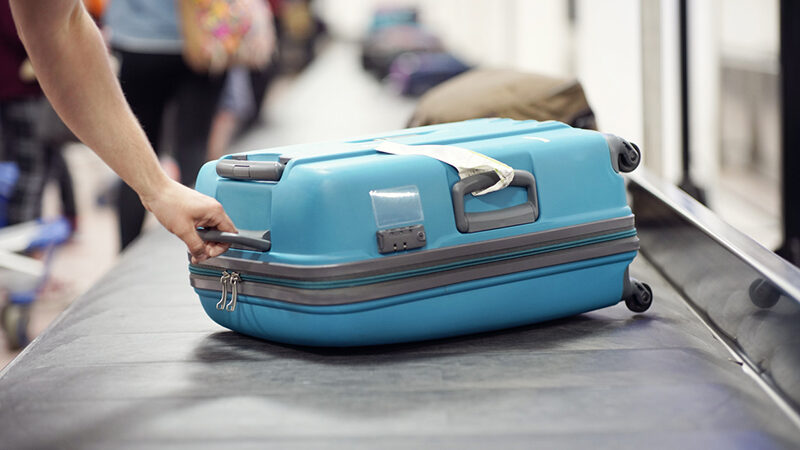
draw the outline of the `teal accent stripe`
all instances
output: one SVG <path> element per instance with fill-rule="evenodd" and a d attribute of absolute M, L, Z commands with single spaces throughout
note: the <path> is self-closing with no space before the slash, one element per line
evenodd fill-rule
<path fill-rule="evenodd" d="M 202 268 L 191 264 L 190 263 L 189 268 L 190 273 L 203 276 L 212 276 L 221 277 L 221 271 Z"/>
<path fill-rule="evenodd" d="M 410 278 L 450 270 L 517 258 L 553 252 L 572 248 L 617 240 L 636 236 L 636 229 L 631 229 L 625 231 L 568 242 L 507 253 L 469 260 L 393 273 L 353 279 L 328 281 L 308 281 L 292 280 L 247 274 L 240 272 L 242 282 L 254 282 L 294 288 L 309 289 L 328 289 L 359 286 L 406 278 Z M 202 268 L 190 264 L 189 269 L 191 273 L 204 276 L 221 276 L 221 271 Z"/>

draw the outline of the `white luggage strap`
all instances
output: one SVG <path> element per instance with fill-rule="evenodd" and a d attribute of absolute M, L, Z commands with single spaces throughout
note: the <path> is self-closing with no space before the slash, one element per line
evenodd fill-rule
<path fill-rule="evenodd" d="M 376 145 L 375 149 L 380 152 L 401 155 L 421 155 L 436 159 L 452 166 L 456 169 L 461 179 L 480 173 L 495 172 L 500 179 L 497 183 L 472 195 L 482 195 L 505 188 L 512 182 L 514 175 L 514 169 L 503 163 L 480 153 L 465 148 L 448 145 L 409 145 L 383 140 Z"/>

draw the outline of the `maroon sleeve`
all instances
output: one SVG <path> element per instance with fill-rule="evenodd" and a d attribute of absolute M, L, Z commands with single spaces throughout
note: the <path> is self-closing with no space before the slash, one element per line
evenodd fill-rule
<path fill-rule="evenodd" d="M 37 96 L 42 94 L 37 82 L 23 82 L 19 77 L 19 68 L 28 57 L 18 36 L 11 13 L 9 0 L 0 0 L 0 101 Z"/>

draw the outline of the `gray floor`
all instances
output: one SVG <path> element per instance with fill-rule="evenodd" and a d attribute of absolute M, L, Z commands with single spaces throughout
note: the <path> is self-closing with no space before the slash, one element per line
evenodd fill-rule
<path fill-rule="evenodd" d="M 351 350 L 316 350 L 275 345 L 223 330 L 206 317 L 189 285 L 185 257 L 179 241 L 158 229 L 125 254 L 119 265 L 71 307 L 66 314 L 0 376 L 0 448 L 216 447 L 262 447 L 269 443 L 281 448 L 386 448 L 416 446 L 459 448 L 553 446 L 558 447 L 761 448 L 797 446 L 800 433 L 686 307 L 680 298 L 640 256 L 633 265 L 633 275 L 651 283 L 657 295 L 653 308 L 644 315 L 634 315 L 621 305 L 555 322 L 489 334 L 426 343 Z"/>

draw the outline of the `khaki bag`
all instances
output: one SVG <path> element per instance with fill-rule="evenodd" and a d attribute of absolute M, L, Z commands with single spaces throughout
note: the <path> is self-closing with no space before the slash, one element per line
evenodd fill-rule
<path fill-rule="evenodd" d="M 407 126 L 412 127 L 487 117 L 501 117 L 515 119 L 554 120 L 566 123 L 574 127 L 597 130 L 597 126 L 594 114 L 586 98 L 581 84 L 575 80 L 570 80 L 504 69 L 473 69 L 453 78 L 428 91 L 420 100 Z"/>

